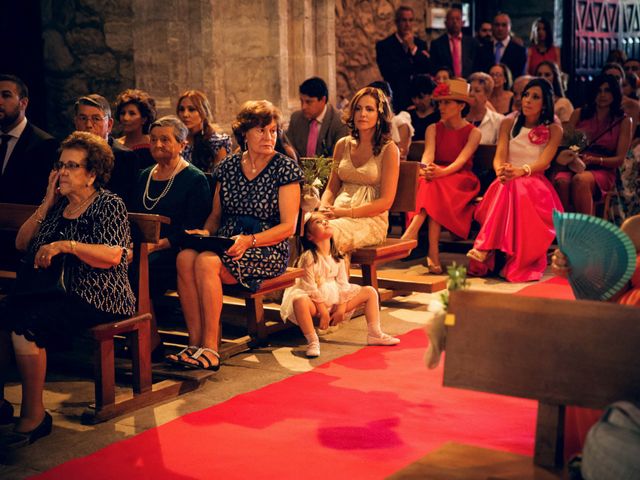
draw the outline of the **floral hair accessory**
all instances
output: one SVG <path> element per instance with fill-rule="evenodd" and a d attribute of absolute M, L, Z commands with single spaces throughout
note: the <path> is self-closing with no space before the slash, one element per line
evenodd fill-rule
<path fill-rule="evenodd" d="M 550 131 L 548 126 L 543 124 L 536 127 L 530 130 L 528 137 L 531 143 L 535 145 L 542 145 L 548 142 L 550 135 Z"/>
<path fill-rule="evenodd" d="M 433 93 L 433 97 L 448 96 L 451 94 L 450 89 L 448 84 L 444 83 L 440 83 L 434 90 Z"/>

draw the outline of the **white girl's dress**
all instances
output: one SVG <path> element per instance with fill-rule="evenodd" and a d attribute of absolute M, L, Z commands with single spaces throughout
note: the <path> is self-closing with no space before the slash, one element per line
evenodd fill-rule
<path fill-rule="evenodd" d="M 285 290 L 282 301 L 280 311 L 281 316 L 284 321 L 288 320 L 297 325 L 293 304 L 296 299 L 307 296 L 316 303 L 324 303 L 330 312 L 333 307 L 351 300 L 359 293 L 361 286 L 349 283 L 344 260 L 335 261 L 331 256 L 324 256 L 318 253 L 318 261 L 314 264 L 314 259 L 311 251 L 306 251 L 299 257 L 299 266 L 304 269 L 304 276 L 297 279 L 295 284 Z M 345 321 L 349 318 L 354 311 L 345 313 Z"/>

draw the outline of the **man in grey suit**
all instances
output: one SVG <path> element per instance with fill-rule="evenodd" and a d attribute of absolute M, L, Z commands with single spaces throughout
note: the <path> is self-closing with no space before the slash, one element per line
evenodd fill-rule
<path fill-rule="evenodd" d="M 466 78 L 475 72 L 475 62 L 478 52 L 479 44 L 473 37 L 462 34 L 462 11 L 457 8 L 452 8 L 447 11 L 445 22 L 447 32 L 432 42 L 430 48 L 431 62 L 434 69 L 431 73 L 435 74 L 436 70 L 442 67 L 446 67 L 452 70 L 456 77 L 462 77 Z"/>
<path fill-rule="evenodd" d="M 323 155 L 331 157 L 335 145 L 340 138 L 348 134 L 348 127 L 342 122 L 340 112 L 333 107 L 328 101 L 328 89 L 326 84 L 320 77 L 313 77 L 304 81 L 299 88 L 301 110 L 294 112 L 291 117 L 288 129 L 286 133 L 293 146 L 300 157 L 306 157 Z"/>

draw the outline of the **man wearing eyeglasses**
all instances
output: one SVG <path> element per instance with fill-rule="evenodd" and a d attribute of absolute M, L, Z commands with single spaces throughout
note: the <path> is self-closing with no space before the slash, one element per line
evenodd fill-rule
<path fill-rule="evenodd" d="M 110 135 L 114 121 L 111 115 L 111 108 L 106 98 L 97 94 L 92 94 L 78 98 L 75 104 L 75 115 L 74 119 L 76 130 L 92 133 L 106 140 L 109 144 L 114 154 L 115 159 L 114 166 L 107 188 L 121 197 L 128 207 L 136 183 L 139 171 L 139 165 L 138 156 L 132 151 L 116 140 Z"/>
<path fill-rule="evenodd" d="M 39 204 L 45 194 L 49 173 L 57 156 L 58 142 L 50 135 L 32 124 L 26 117 L 26 111 L 29 101 L 28 88 L 20 78 L 12 75 L 0 74 L 0 202 L 30 204 Z"/>

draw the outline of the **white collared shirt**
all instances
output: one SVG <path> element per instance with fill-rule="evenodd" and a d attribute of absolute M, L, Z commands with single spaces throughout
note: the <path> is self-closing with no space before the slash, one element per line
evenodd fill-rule
<path fill-rule="evenodd" d="M 327 104 L 325 104 L 325 105 L 322 112 L 315 118 L 313 120 L 317 121 L 320 127 L 322 125 L 325 115 L 326 117 L 327 109 Z"/>
<path fill-rule="evenodd" d="M 20 137 L 24 131 L 26 127 L 28 122 L 25 116 L 22 121 L 11 130 L 7 132 L 0 132 L 3 134 L 10 135 L 12 138 L 8 142 L 6 154 L 4 159 L 2 159 L 2 170 L 3 174 L 8 163 L 8 159 L 9 159 Z"/>
<path fill-rule="evenodd" d="M 478 127 L 482 135 L 480 143 L 482 145 L 496 145 L 498 140 L 500 125 L 505 116 L 497 112 L 491 110 L 487 108 L 486 112 Z"/>

